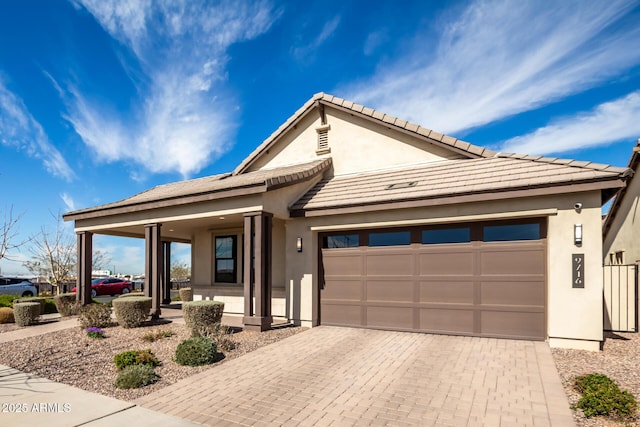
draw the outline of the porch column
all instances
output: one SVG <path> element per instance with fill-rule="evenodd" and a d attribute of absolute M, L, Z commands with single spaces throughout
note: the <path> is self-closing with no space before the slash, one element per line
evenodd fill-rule
<path fill-rule="evenodd" d="M 244 214 L 244 294 L 245 306 L 243 322 L 245 329 L 250 330 L 264 331 L 270 329 L 272 321 L 271 306 L 272 285 L 271 281 L 272 271 L 271 263 L 272 257 L 272 214 L 260 211 Z"/>
<path fill-rule="evenodd" d="M 76 301 L 82 305 L 90 304 L 92 300 L 91 295 L 92 267 L 92 239 L 93 233 L 86 231 L 76 232 L 77 236 L 77 270 L 76 293 Z"/>
<path fill-rule="evenodd" d="M 151 316 L 155 319 L 159 318 L 161 311 L 160 306 L 162 289 L 163 263 L 163 247 L 161 239 L 161 224 L 156 223 L 145 225 L 145 296 L 152 298 L 152 303 Z"/>
<path fill-rule="evenodd" d="M 164 304 L 171 304 L 171 242 L 163 241 L 162 243 L 163 247 L 164 259 L 163 285 L 162 302 Z"/>

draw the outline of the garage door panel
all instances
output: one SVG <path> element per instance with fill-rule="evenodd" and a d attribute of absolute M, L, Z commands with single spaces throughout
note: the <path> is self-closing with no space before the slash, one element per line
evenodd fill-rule
<path fill-rule="evenodd" d="M 545 261 L 544 256 L 544 251 L 538 249 L 524 250 L 520 249 L 516 246 L 512 247 L 506 247 L 501 250 L 485 250 L 480 253 L 480 275 L 527 275 L 534 274 L 538 275 L 544 272 Z"/>
<path fill-rule="evenodd" d="M 414 288 L 415 288 L 413 281 L 404 279 L 405 280 L 400 280 L 400 279 L 392 281 L 386 280 L 371 280 L 371 279 L 366 282 L 366 297 L 368 301 L 413 301 Z"/>
<path fill-rule="evenodd" d="M 363 307 L 360 305 L 353 305 L 339 304 L 325 303 L 322 308 L 322 318 L 323 324 L 332 325 L 357 326 L 362 326 L 362 315 Z"/>
<path fill-rule="evenodd" d="M 483 335 L 537 339 L 546 335 L 545 326 L 545 317 L 544 312 L 520 312 L 490 311 L 483 311 L 481 314 L 481 331 Z"/>
<path fill-rule="evenodd" d="M 358 255 L 345 254 L 344 255 L 332 254 L 323 256 L 325 276 L 327 272 L 333 275 L 353 275 L 358 276 L 363 275 L 361 255 L 357 254 Z"/>
<path fill-rule="evenodd" d="M 420 309 L 420 318 L 419 329 L 425 331 L 445 333 L 454 333 L 473 334 L 474 317 L 473 310 L 430 309 Z"/>
<path fill-rule="evenodd" d="M 427 282 L 423 281 L 419 283 L 419 302 L 424 303 L 461 303 L 474 304 L 474 285 L 473 281 L 431 281 Z"/>
<path fill-rule="evenodd" d="M 480 286 L 481 290 L 480 304 L 486 304 L 510 305 L 519 306 L 544 306 L 545 302 L 545 289 L 543 280 L 533 281 L 514 280 L 500 281 L 482 282 Z"/>
<path fill-rule="evenodd" d="M 365 260 L 366 270 L 366 274 L 369 276 L 411 276 L 413 273 L 413 261 L 412 257 L 406 253 L 383 253 L 372 255 L 367 255 Z"/>
<path fill-rule="evenodd" d="M 424 276 L 461 275 L 473 275 L 473 253 L 467 250 L 455 252 L 437 253 L 432 252 L 420 253 L 418 258 L 419 268 L 419 275 Z"/>
<path fill-rule="evenodd" d="M 327 300 L 355 300 L 360 301 L 362 298 L 362 281 L 359 279 L 351 280 L 344 278 L 341 280 L 329 279 L 325 279 L 323 294 L 323 298 Z"/>
<path fill-rule="evenodd" d="M 366 309 L 367 326 L 384 328 L 384 327 L 407 330 L 414 329 L 413 322 L 413 307 L 409 307 L 368 306 Z"/>

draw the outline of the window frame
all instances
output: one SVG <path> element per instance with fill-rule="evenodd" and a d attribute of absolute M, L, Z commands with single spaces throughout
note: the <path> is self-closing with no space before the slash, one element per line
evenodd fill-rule
<path fill-rule="evenodd" d="M 214 251 L 213 256 L 214 260 L 213 267 L 214 283 L 227 284 L 231 284 L 233 285 L 238 284 L 238 234 L 221 234 L 213 236 L 213 246 Z M 232 279 L 226 279 L 220 276 L 218 269 L 218 261 L 229 261 L 230 259 L 233 263 Z M 218 257 L 218 247 L 217 243 L 218 239 L 231 239 L 231 257 Z"/>

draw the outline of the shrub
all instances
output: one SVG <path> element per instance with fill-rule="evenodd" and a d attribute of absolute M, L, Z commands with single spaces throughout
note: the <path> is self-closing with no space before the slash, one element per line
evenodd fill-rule
<path fill-rule="evenodd" d="M 637 408 L 637 403 L 633 395 L 626 391 L 622 391 L 614 381 L 605 375 L 595 373 L 577 377 L 574 383 L 576 390 L 582 393 L 582 397 L 574 406 L 582 410 L 584 414 L 587 418 L 599 415 L 608 415 L 620 419 L 627 419 L 633 416 Z"/>
<path fill-rule="evenodd" d="M 177 364 L 191 366 L 199 366 L 213 363 L 216 361 L 217 353 L 217 347 L 211 339 L 204 337 L 193 337 L 183 341 L 177 346 L 174 359 Z"/>
<path fill-rule="evenodd" d="M 152 304 L 152 299 L 149 297 L 126 297 L 124 298 L 118 298 L 113 300 L 113 305 L 117 322 L 124 328 L 132 328 L 140 326 L 145 322 L 149 315 Z"/>
<path fill-rule="evenodd" d="M 15 322 L 14 313 L 13 309 L 9 307 L 0 307 L 0 324 L 9 323 L 13 323 Z"/>
<path fill-rule="evenodd" d="M 230 332 L 231 334 L 229 327 L 220 323 L 217 323 L 206 331 L 206 337 L 210 338 L 216 345 L 217 349 L 224 351 L 230 351 L 236 348 L 237 346 L 236 342 L 235 342 L 229 338 Z"/>
<path fill-rule="evenodd" d="M 57 311 L 63 316 L 70 316 L 78 314 L 81 305 L 77 302 L 75 293 L 63 293 L 65 294 L 55 295 L 54 300 Z"/>
<path fill-rule="evenodd" d="M 111 308 L 107 305 L 96 303 L 88 304 L 80 308 L 78 320 L 82 328 L 94 327 L 103 328 L 111 325 Z"/>
<path fill-rule="evenodd" d="M 14 301 L 14 305 L 17 302 L 21 303 L 24 302 L 36 302 L 40 305 L 40 309 L 39 313 L 40 315 L 45 314 L 46 298 L 40 297 L 24 297 Z"/>
<path fill-rule="evenodd" d="M 172 331 L 168 330 L 156 330 L 156 331 L 145 334 L 142 338 L 143 341 L 149 342 L 153 342 L 163 338 L 167 338 L 172 336 L 176 334 Z"/>
<path fill-rule="evenodd" d="M 2 294 L 4 295 L 0 295 L 0 307 L 12 307 L 13 305 L 14 300 L 20 299 L 19 298 L 19 297 L 14 295 L 10 295 Z"/>
<path fill-rule="evenodd" d="M 137 297 L 143 297 L 146 295 L 142 292 L 130 292 L 132 293 L 123 294 L 119 295 L 118 298 Z"/>
<path fill-rule="evenodd" d="M 101 339 L 105 338 L 104 331 L 101 329 L 97 327 L 89 327 L 85 329 L 85 333 L 86 332 L 88 337 L 97 339 Z"/>
<path fill-rule="evenodd" d="M 171 299 L 171 301 L 182 301 L 182 300 L 179 294 L 174 295 Z"/>
<path fill-rule="evenodd" d="M 45 312 L 43 313 L 47 314 L 58 313 L 58 311 L 55 302 L 53 298 L 45 298 Z"/>
<path fill-rule="evenodd" d="M 15 302 L 13 307 L 14 313 L 15 323 L 20 326 L 28 326 L 37 323 L 38 318 L 40 314 L 40 304 L 36 302 L 27 302 L 19 303 Z"/>
<path fill-rule="evenodd" d="M 194 337 L 201 336 L 207 336 L 210 330 L 220 323 L 221 321 L 224 309 L 224 303 L 217 301 L 195 301 L 183 303 L 182 307 L 185 322 Z"/>
<path fill-rule="evenodd" d="M 156 382 L 159 378 L 152 367 L 147 365 L 131 365 L 123 369 L 116 378 L 115 387 L 121 389 L 126 389 L 139 388 Z"/>
<path fill-rule="evenodd" d="M 180 288 L 179 291 L 180 300 L 184 302 L 188 302 L 193 300 L 193 295 L 192 288 L 188 287 L 186 288 Z"/>
<path fill-rule="evenodd" d="M 133 350 L 127 351 L 117 354 L 114 358 L 114 362 L 117 368 L 121 370 L 128 366 L 137 365 L 147 365 L 151 367 L 159 366 L 160 362 L 154 354 L 148 349 L 144 350 Z"/>

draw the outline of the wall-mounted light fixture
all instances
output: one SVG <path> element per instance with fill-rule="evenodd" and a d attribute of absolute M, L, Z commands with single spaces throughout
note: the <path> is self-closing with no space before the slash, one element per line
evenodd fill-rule
<path fill-rule="evenodd" d="M 296 244 L 297 253 L 298 252 L 302 252 L 302 237 L 297 237 Z"/>
<path fill-rule="evenodd" d="M 582 228 L 582 224 L 575 224 L 574 227 L 574 241 L 576 245 L 581 245 L 582 243 L 583 237 Z"/>

